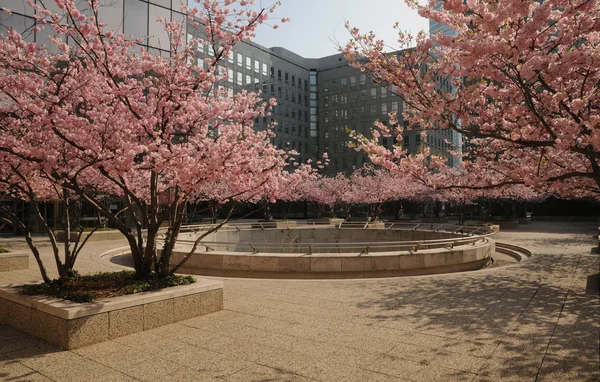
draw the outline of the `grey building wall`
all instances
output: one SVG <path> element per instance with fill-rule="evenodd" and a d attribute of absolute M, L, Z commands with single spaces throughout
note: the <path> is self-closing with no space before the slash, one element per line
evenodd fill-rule
<path fill-rule="evenodd" d="M 108 29 L 134 36 L 140 39 L 140 44 L 161 55 L 168 56 L 170 47 L 168 37 L 162 25 L 155 20 L 160 17 L 166 20 L 179 21 L 185 29 L 186 16 L 180 11 L 180 4 L 186 4 L 186 0 L 100 0 L 99 15 L 99 20 L 107 25 Z M 0 0 L 0 7 L 4 7 L 13 11 L 10 15 L 0 10 L 0 33 L 4 34 L 9 27 L 13 27 L 17 31 L 24 35 L 28 41 L 33 41 L 50 46 L 48 38 L 53 32 L 50 27 L 46 27 L 42 31 L 35 33 L 33 29 L 35 25 L 32 8 L 28 6 L 26 0 Z M 52 0 L 33 0 L 39 4 L 42 4 L 52 11 L 62 13 Z M 77 7 L 85 13 L 90 14 L 86 1 L 80 0 Z"/>

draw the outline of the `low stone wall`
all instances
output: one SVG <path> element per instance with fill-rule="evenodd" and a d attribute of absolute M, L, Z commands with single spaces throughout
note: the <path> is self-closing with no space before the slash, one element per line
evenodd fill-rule
<path fill-rule="evenodd" d="M 67 349 L 73 349 L 143 331 L 217 311 L 223 310 L 223 285 L 222 281 L 198 279 L 195 284 L 173 287 L 155 291 L 117 297 L 96 302 L 80 304 L 65 300 L 50 298 L 46 296 L 28 296 L 20 294 L 16 286 L 0 287 L 0 324 L 5 324 Z"/>
<path fill-rule="evenodd" d="M 387 277 L 455 272 L 478 269 L 486 265 L 495 251 L 495 242 L 489 239 L 478 244 L 458 246 L 451 249 L 446 248 L 422 250 L 415 252 L 381 252 L 370 254 L 319 254 L 307 255 L 278 253 L 262 254 L 241 254 L 233 252 L 204 252 L 193 255 L 179 270 L 183 273 L 227 277 L 286 278 L 356 278 Z M 187 253 L 175 251 L 172 262 L 177 263 Z"/>
<path fill-rule="evenodd" d="M 14 253 L 10 252 L 0 254 L 0 272 L 3 272 L 19 270 L 29 269 L 29 254 L 25 252 L 16 252 Z"/>
<path fill-rule="evenodd" d="M 120 231 L 116 230 L 112 230 L 108 231 L 97 231 L 93 233 L 88 242 L 94 241 L 115 240 L 124 239 L 123 235 Z M 57 242 L 65 242 L 66 238 L 66 234 L 63 230 L 54 232 Z M 78 232 L 71 232 L 70 239 L 71 242 L 75 242 L 79 234 Z M 82 240 L 86 237 L 89 232 L 84 232 L 82 236 Z"/>

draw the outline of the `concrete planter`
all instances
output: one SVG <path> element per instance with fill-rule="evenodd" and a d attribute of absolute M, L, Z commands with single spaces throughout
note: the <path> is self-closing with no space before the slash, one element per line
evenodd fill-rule
<path fill-rule="evenodd" d="M 108 231 L 97 231 L 89 238 L 88 242 L 97 241 L 111 240 L 115 240 L 124 239 L 123 235 L 120 231 L 116 230 L 110 230 Z M 57 242 L 65 242 L 66 238 L 66 234 L 63 230 L 54 232 Z M 71 232 L 70 239 L 71 242 L 76 242 L 79 232 Z M 85 238 L 88 232 L 84 232 L 81 239 Z"/>
<path fill-rule="evenodd" d="M 6 253 L 0 253 L 0 272 L 3 272 L 19 270 L 29 269 L 29 254 L 25 252 L 10 252 Z"/>
<path fill-rule="evenodd" d="M 199 279 L 194 284 L 167 288 L 160 290 L 117 297 L 90 303 L 79 303 L 43 296 L 30 296 L 19 294 L 18 286 L 0 286 L 0 324 L 5 324 L 67 349 L 73 349 L 170 324 L 175 322 L 218 311 L 223 309 L 223 282 L 214 280 Z"/>

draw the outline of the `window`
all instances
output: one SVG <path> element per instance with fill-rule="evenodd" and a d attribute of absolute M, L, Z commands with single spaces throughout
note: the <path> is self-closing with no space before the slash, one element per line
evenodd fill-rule
<path fill-rule="evenodd" d="M 243 74 L 241 72 L 237 72 L 236 75 L 237 75 L 236 82 L 237 85 L 243 85 L 242 80 L 243 82 Z"/>
<path fill-rule="evenodd" d="M 415 137 L 415 143 L 417 146 L 421 144 L 421 136 L 420 134 L 416 134 Z"/>
<path fill-rule="evenodd" d="M 267 81 L 263 81 L 262 84 L 262 89 L 265 93 L 267 90 Z"/>
<path fill-rule="evenodd" d="M 250 57 L 246 57 L 246 69 L 248 70 L 252 70 L 252 58 Z"/>
<path fill-rule="evenodd" d="M 267 65 L 268 64 L 264 63 L 262 65 L 262 74 L 263 76 L 267 76 L 268 70 Z"/>
<path fill-rule="evenodd" d="M 282 78 L 282 74 L 281 70 L 278 70 L 277 72 L 277 76 L 280 81 Z"/>
<path fill-rule="evenodd" d="M 380 94 L 381 98 L 385 98 L 387 95 L 387 89 L 385 87 L 381 87 L 380 90 Z"/>
<path fill-rule="evenodd" d="M 292 102 L 296 102 L 296 94 L 293 90 L 292 92 L 291 99 Z"/>
<path fill-rule="evenodd" d="M 350 86 L 356 86 L 356 76 L 350 76 Z"/>
<path fill-rule="evenodd" d="M 347 79 L 348 78 L 345 77 L 341 78 L 340 82 L 342 87 L 346 87 L 347 85 Z"/>
<path fill-rule="evenodd" d="M 375 115 L 377 114 L 377 110 L 378 108 L 376 104 L 372 104 L 374 105 L 371 105 L 370 109 L 370 113 L 371 115 Z"/>
<path fill-rule="evenodd" d="M 398 110 L 398 101 L 392 101 L 391 110 L 393 112 L 397 112 Z"/>
<path fill-rule="evenodd" d="M 289 75 L 286 71 L 284 74 L 284 79 L 287 84 L 289 80 Z"/>
<path fill-rule="evenodd" d="M 279 85 L 277 89 L 278 90 L 277 93 L 278 97 L 281 97 L 282 95 L 282 89 Z"/>
<path fill-rule="evenodd" d="M 274 77 L 275 73 L 275 69 L 276 68 L 272 67 L 270 69 L 270 76 L 273 77 Z"/>
<path fill-rule="evenodd" d="M 243 55 L 241 53 L 237 53 L 236 56 L 236 64 L 241 67 L 242 65 L 243 67 Z"/>
<path fill-rule="evenodd" d="M 294 85 L 295 87 L 295 81 L 296 79 L 294 75 L 292 75 L 291 83 L 293 87 Z"/>
<path fill-rule="evenodd" d="M 360 84 L 362 85 L 366 84 L 366 76 L 363 72 L 361 75 L 360 73 Z"/>
<path fill-rule="evenodd" d="M 377 89 L 375 88 L 371 88 L 370 91 L 370 98 L 372 99 L 376 99 L 377 97 Z"/>
<path fill-rule="evenodd" d="M 270 85 L 270 90 L 273 95 L 275 92 L 275 85 L 273 84 Z"/>
<path fill-rule="evenodd" d="M 367 96 L 367 91 L 365 90 L 361 90 L 360 92 L 360 96 L 361 100 L 366 100 Z"/>
<path fill-rule="evenodd" d="M 233 51 L 229 51 L 227 55 L 227 59 L 229 63 L 234 63 L 234 58 Z"/>
<path fill-rule="evenodd" d="M 408 135 L 404 135 L 403 138 L 403 146 L 405 146 L 405 147 L 410 145 L 410 138 L 409 140 L 410 136 Z"/>
<path fill-rule="evenodd" d="M 334 79 L 331 81 L 332 85 L 331 84 L 332 89 L 337 89 L 338 87 L 338 80 L 336 79 Z"/>
<path fill-rule="evenodd" d="M 245 82 L 246 85 L 248 85 L 252 84 L 252 77 L 250 75 L 246 75 L 245 78 L 246 81 Z"/>
<path fill-rule="evenodd" d="M 234 73 L 233 69 L 228 68 L 228 76 L 227 81 L 232 83 L 234 80 Z"/>
<path fill-rule="evenodd" d="M 254 62 L 254 72 L 256 73 L 260 73 L 260 61 L 256 60 Z"/>
<path fill-rule="evenodd" d="M 300 93 L 298 93 L 298 104 L 302 104 L 302 94 Z"/>
<path fill-rule="evenodd" d="M 286 88 L 284 90 L 284 96 L 285 100 L 289 100 L 289 90 L 290 89 Z"/>
<path fill-rule="evenodd" d="M 387 103 L 382 103 L 381 106 L 381 114 L 383 115 L 387 115 L 388 111 L 387 110 Z"/>

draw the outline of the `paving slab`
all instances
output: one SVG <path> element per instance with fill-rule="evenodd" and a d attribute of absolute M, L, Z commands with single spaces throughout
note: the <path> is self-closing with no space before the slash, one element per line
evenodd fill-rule
<path fill-rule="evenodd" d="M 589 223 L 534 222 L 515 231 L 498 233 L 495 240 L 525 247 L 533 252 L 533 256 L 520 263 L 473 272 L 416 277 L 362 280 L 291 280 L 225 279 L 225 309 L 220 312 L 183 321 L 71 351 L 66 351 L 6 326 L 0 325 L 0 381 L 69 381 L 73 380 L 128 381 L 467 381 L 598 381 L 600 364 L 600 297 L 591 291 L 589 279 L 600 272 L 600 256 L 590 249 L 598 245 L 593 236 L 598 227 Z M 77 267 L 83 273 L 125 269 L 100 257 L 100 253 L 125 243 L 92 242 L 82 250 Z M 38 281 L 39 277 L 33 263 L 31 269 L 0 273 L 0 285 Z M 27 249 L 21 238 L 0 238 L 0 245 L 16 250 Z M 52 261 L 48 243 L 36 237 L 47 265 Z"/>

